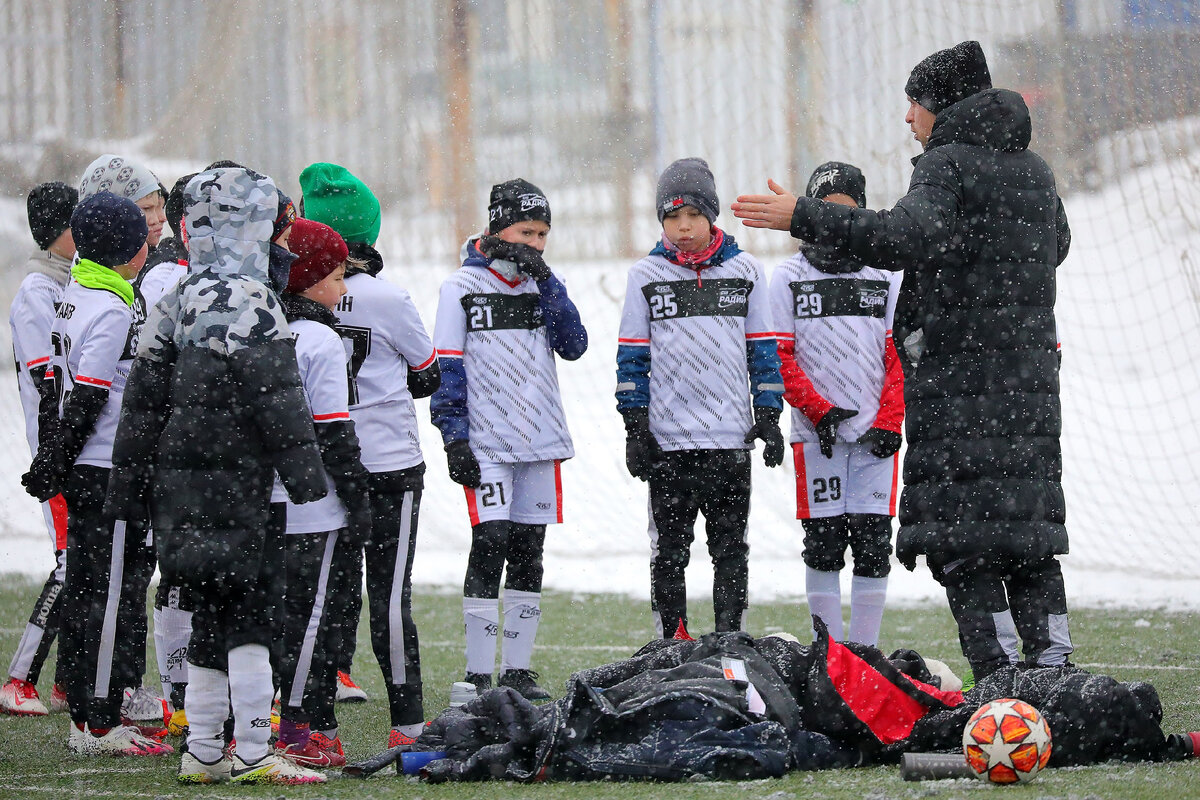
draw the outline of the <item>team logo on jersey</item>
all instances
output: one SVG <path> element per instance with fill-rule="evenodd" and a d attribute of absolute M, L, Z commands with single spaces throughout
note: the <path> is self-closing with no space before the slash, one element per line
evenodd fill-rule
<path fill-rule="evenodd" d="M 810 292 L 814 291 L 816 287 L 814 283 L 800 283 L 799 289 L 803 292 Z"/>
<path fill-rule="evenodd" d="M 867 288 L 859 288 L 859 304 L 860 308 L 868 308 L 885 307 L 887 298 L 887 289 Z"/>
<path fill-rule="evenodd" d="M 654 287 L 653 291 L 659 294 L 668 294 L 673 292 L 672 286 L 666 285 L 658 285 Z"/>
<path fill-rule="evenodd" d="M 748 300 L 748 293 L 749 289 L 744 287 L 737 288 L 720 288 L 718 296 L 718 308 L 729 308 L 735 306 L 741 306 L 746 304 Z"/>
<path fill-rule="evenodd" d="M 486 297 L 482 296 L 476 296 L 472 301 L 475 305 L 482 306 L 487 305 L 489 301 Z"/>

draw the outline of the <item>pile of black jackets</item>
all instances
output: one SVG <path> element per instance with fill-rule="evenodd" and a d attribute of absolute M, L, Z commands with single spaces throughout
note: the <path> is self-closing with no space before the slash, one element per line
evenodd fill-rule
<path fill-rule="evenodd" d="M 967 693 L 943 691 L 914 651 L 898 651 L 889 658 L 873 647 L 833 643 L 822 633 L 816 644 L 806 645 L 772 636 L 756 639 L 745 633 L 714 633 L 695 641 L 654 640 L 631 658 L 573 674 L 562 699 L 539 708 L 509 689 L 495 689 L 462 707 L 449 709 L 432 722 L 417 744 L 420 749 L 447 751 L 447 758 L 429 763 L 421 775 L 431 781 L 504 779 L 512 781 L 626 779 L 684 780 L 697 776 L 720 779 L 777 777 L 791 770 L 812 770 L 897 762 L 903 752 L 958 751 L 965 721 L 983 703 L 1002 697 L 1020 698 L 1043 710 L 1055 738 L 1051 765 L 1094 763 L 1112 758 L 1157 761 L 1173 757 L 1159 726 L 1162 709 L 1150 684 L 1125 684 L 1073 668 L 1002 668 Z M 737 662 L 748 680 L 731 679 L 727 670 Z"/>

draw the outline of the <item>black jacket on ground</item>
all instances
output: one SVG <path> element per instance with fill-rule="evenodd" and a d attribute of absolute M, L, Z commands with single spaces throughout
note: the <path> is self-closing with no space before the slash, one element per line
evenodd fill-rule
<path fill-rule="evenodd" d="M 1012 91 L 989 88 L 947 108 L 937 116 L 925 153 L 917 158 L 909 190 L 893 209 L 875 212 L 800 198 L 792 220 L 792 236 L 834 248 L 869 265 L 906 271 L 896 318 L 895 339 L 904 361 L 907 441 L 897 554 L 910 567 L 918 554 L 931 554 L 945 560 L 976 554 L 1002 553 L 1033 560 L 1068 551 L 1061 477 L 1059 379 L 1054 307 L 1056 269 L 1066 255 L 1071 237 L 1051 169 L 1030 149 L 1031 121 L 1023 99 Z M 915 330 L 923 331 L 924 349 L 917 363 L 905 357 L 904 339 Z"/>

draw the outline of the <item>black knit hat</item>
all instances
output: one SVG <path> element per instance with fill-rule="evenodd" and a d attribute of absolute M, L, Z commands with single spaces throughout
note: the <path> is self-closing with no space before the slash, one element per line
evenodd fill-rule
<path fill-rule="evenodd" d="M 538 187 L 520 178 L 516 178 L 494 185 L 491 190 L 488 207 L 489 220 L 488 225 L 488 233 L 496 234 L 513 224 L 528 220 L 544 221 L 548 226 L 551 222 L 551 213 L 549 203 L 545 195 Z"/>
<path fill-rule="evenodd" d="M 291 198 L 282 191 L 277 188 L 278 202 L 278 209 L 277 216 L 274 222 L 271 240 L 273 242 L 289 227 L 293 225 L 297 218 L 295 206 Z"/>
<path fill-rule="evenodd" d="M 857 167 L 844 162 L 831 161 L 818 166 L 811 175 L 806 188 L 806 197 L 821 199 L 833 194 L 844 194 L 852 198 L 861 209 L 866 206 L 865 177 Z"/>
<path fill-rule="evenodd" d="M 178 239 L 181 235 L 182 221 L 184 213 L 184 199 L 183 192 L 187 185 L 198 173 L 192 173 L 180 177 L 167 194 L 164 211 L 168 225 Z"/>
<path fill-rule="evenodd" d="M 79 256 L 107 267 L 115 267 L 128 263 L 146 243 L 148 235 L 148 226 L 143 212 L 132 200 L 104 191 L 89 196 L 79 203 L 71 216 L 71 228 Z"/>
<path fill-rule="evenodd" d="M 666 214 L 685 205 L 690 205 L 698 209 L 711 224 L 715 221 L 720 211 L 714 176 L 705 160 L 700 158 L 693 157 L 680 159 L 669 165 L 663 172 L 658 181 L 656 192 L 656 208 L 658 220 L 662 222 Z"/>
<path fill-rule="evenodd" d="M 947 107 L 981 91 L 992 88 L 991 78 L 986 59 L 978 41 L 963 41 L 951 48 L 938 51 L 922 60 L 912 71 L 905 87 L 907 96 L 935 115 Z"/>
<path fill-rule="evenodd" d="M 47 250 L 63 232 L 70 227 L 71 216 L 78 202 L 78 189 L 61 182 L 47 182 L 35 186 L 30 192 L 27 198 L 27 210 L 30 229 L 39 249 Z"/>

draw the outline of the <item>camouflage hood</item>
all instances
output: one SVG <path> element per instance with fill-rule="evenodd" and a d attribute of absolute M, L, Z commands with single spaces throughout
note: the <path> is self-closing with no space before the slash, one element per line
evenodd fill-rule
<path fill-rule="evenodd" d="M 226 356 L 240 349 L 261 345 L 290 335 L 278 298 L 268 287 L 269 247 L 279 203 L 277 190 L 271 179 L 243 169 L 223 168 L 202 172 L 190 181 L 184 191 L 184 219 L 188 236 L 189 274 L 172 293 L 168 293 L 148 317 L 138 354 L 157 360 L 170 358 L 171 348 L 205 347 Z"/>

